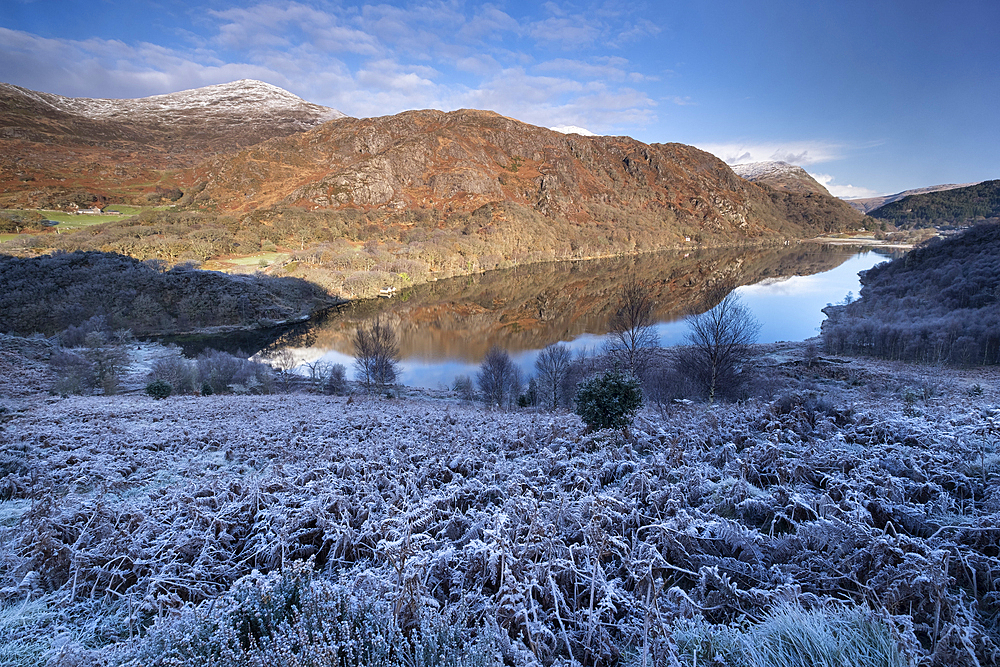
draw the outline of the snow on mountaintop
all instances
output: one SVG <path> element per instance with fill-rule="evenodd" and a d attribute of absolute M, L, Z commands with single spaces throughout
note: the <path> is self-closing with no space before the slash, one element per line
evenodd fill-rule
<path fill-rule="evenodd" d="M 805 173 L 802 168 L 782 161 L 763 161 L 759 162 L 731 165 L 731 169 L 738 175 L 748 180 L 753 180 L 768 176 L 791 174 Z"/>
<path fill-rule="evenodd" d="M 0 84 L 0 90 L 14 92 L 57 110 L 96 120 L 109 120 L 142 119 L 166 121 L 195 111 L 212 116 L 243 116 L 248 120 L 294 110 L 302 113 L 314 123 L 344 117 L 343 113 L 337 110 L 308 102 L 281 88 L 260 81 L 246 79 L 238 81 L 142 98 L 126 99 L 71 98 L 53 94 L 33 91 L 9 84 Z"/>
<path fill-rule="evenodd" d="M 583 136 L 600 136 L 587 129 L 578 126 L 568 125 L 562 125 L 549 128 L 550 130 L 565 134 L 577 134 Z"/>
<path fill-rule="evenodd" d="M 830 195 L 829 191 L 802 168 L 782 161 L 764 161 L 751 163 L 733 165 L 729 166 L 737 175 L 751 182 L 762 182 L 778 190 L 790 192 L 823 194 Z"/>

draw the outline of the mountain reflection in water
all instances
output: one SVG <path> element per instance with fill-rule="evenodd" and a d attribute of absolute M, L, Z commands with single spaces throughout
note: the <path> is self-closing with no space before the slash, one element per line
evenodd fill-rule
<path fill-rule="evenodd" d="M 353 302 L 339 312 L 331 312 L 280 337 L 267 351 L 290 347 L 302 364 L 320 359 L 350 366 L 353 359 L 352 337 L 358 326 L 366 326 L 377 316 L 395 328 L 399 337 L 404 384 L 433 387 L 450 384 L 457 374 L 472 374 L 491 345 L 503 347 L 529 373 L 538 350 L 556 342 L 565 341 L 573 348 L 600 347 L 617 304 L 622 285 L 633 278 L 647 286 L 656 305 L 657 328 L 664 345 L 680 343 L 686 329 L 682 320 L 687 313 L 703 311 L 715 305 L 705 300 L 718 284 L 741 286 L 740 293 L 762 323 L 761 342 L 802 339 L 814 336 L 823 316 L 820 309 L 830 302 L 842 301 L 848 290 L 858 292 L 857 272 L 886 259 L 887 255 L 841 247 L 801 245 L 770 249 L 714 249 L 685 253 L 664 253 L 612 259 L 539 264 L 434 282 L 399 291 L 394 298 Z"/>

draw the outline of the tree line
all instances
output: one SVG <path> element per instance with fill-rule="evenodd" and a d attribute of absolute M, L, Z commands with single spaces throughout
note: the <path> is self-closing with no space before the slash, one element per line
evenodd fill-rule
<path fill-rule="evenodd" d="M 963 226 L 976 222 L 1000 219 L 1000 180 L 993 180 L 962 188 L 912 195 L 884 205 L 870 212 L 869 215 L 880 220 L 887 221 L 902 229 L 949 225 Z"/>

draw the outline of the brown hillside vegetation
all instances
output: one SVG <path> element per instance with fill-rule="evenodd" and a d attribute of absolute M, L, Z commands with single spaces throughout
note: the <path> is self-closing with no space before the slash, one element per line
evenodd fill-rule
<path fill-rule="evenodd" d="M 305 133 L 270 140 L 231 156 L 220 156 L 187 175 L 202 190 L 195 201 L 230 211 L 248 211 L 267 206 L 295 206 L 310 209 L 358 209 L 468 211 L 499 202 L 530 209 L 547 218 L 575 225 L 590 225 L 598 235 L 602 226 L 614 227 L 640 219 L 656 235 L 658 247 L 694 242 L 744 242 L 782 235 L 799 236 L 841 228 L 860 219 L 849 207 L 828 197 L 775 192 L 737 177 L 723 162 L 705 152 L 680 144 L 645 144 L 627 137 L 587 137 L 561 134 L 485 111 L 463 110 L 447 113 L 425 110 L 369 119 L 342 118 Z M 795 224 L 788 224 L 789 214 L 800 213 Z"/>
<path fill-rule="evenodd" d="M 308 103 L 276 87 L 256 81 L 243 81 L 139 99 L 101 99 L 69 98 L 0 83 L 0 188 L 5 206 L 61 207 L 71 202 L 86 206 L 92 201 L 119 203 L 133 201 L 136 196 L 176 185 L 165 171 L 194 166 L 212 155 L 252 145 L 269 138 L 299 132 L 342 114 L 331 109 Z"/>

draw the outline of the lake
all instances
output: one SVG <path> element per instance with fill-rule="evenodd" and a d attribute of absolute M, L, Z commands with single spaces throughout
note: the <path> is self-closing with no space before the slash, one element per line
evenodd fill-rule
<path fill-rule="evenodd" d="M 817 335 L 824 316 L 820 309 L 860 291 L 858 273 L 890 258 L 888 252 L 837 246 L 799 244 L 789 247 L 761 249 L 712 249 L 681 253 L 664 253 L 612 259 L 539 264 L 439 281 L 400 290 L 394 298 L 354 302 L 338 312 L 330 312 L 285 334 L 264 352 L 288 347 L 300 364 L 321 361 L 344 364 L 353 378 L 352 336 L 358 326 L 368 326 L 377 316 L 397 330 L 402 355 L 400 380 L 402 384 L 432 388 L 449 387 L 458 375 L 474 376 L 483 357 L 492 344 L 505 348 L 529 377 L 539 350 L 560 340 L 576 351 L 602 347 L 611 317 L 616 310 L 621 286 L 631 278 L 643 282 L 655 302 L 656 330 L 663 346 L 682 343 L 686 332 L 685 315 L 710 309 L 709 294 L 718 294 L 718 287 L 734 288 L 761 323 L 759 342 L 802 340 Z"/>

